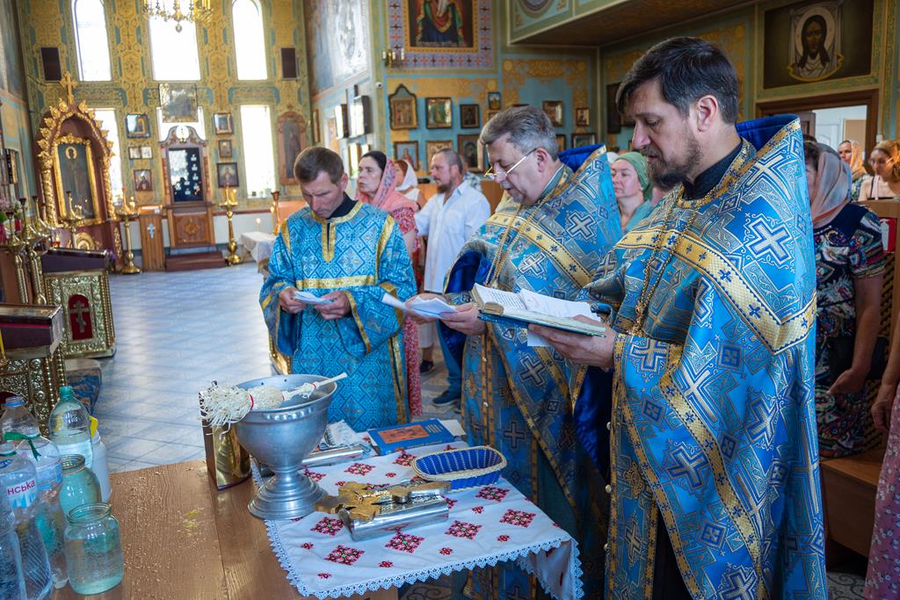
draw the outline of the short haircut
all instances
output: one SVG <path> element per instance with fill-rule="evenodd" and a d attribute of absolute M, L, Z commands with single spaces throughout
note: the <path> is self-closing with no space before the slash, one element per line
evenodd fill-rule
<path fill-rule="evenodd" d="M 462 175 L 465 171 L 465 166 L 463 161 L 457 152 L 456 152 L 451 148 L 442 148 L 436 152 L 434 155 L 443 154 L 449 166 L 456 166 Z"/>
<path fill-rule="evenodd" d="M 295 176 L 301 183 L 314 181 L 322 171 L 327 173 L 332 183 L 337 185 L 344 173 L 344 166 L 342 160 L 338 154 L 326 148 L 320 147 L 308 147 L 300 153 L 295 161 L 293 170 Z"/>
<path fill-rule="evenodd" d="M 542 147 L 555 160 L 558 156 L 558 145 L 556 139 L 556 132 L 545 112 L 540 108 L 529 106 L 505 108 L 488 121 L 483 128 L 480 137 L 480 142 L 487 145 L 496 141 L 505 135 L 509 135 L 509 142 L 523 154 Z"/>
<path fill-rule="evenodd" d="M 813 167 L 817 172 L 818 168 L 818 163 L 821 152 L 820 146 L 817 142 L 808 140 L 803 143 L 805 162 Z"/>
<path fill-rule="evenodd" d="M 634 92 L 645 83 L 658 81 L 663 99 L 676 107 L 682 116 L 688 115 L 690 104 L 704 96 L 711 95 L 717 99 L 723 121 L 727 123 L 736 123 L 738 115 L 738 78 L 732 63 L 719 47 L 702 39 L 689 37 L 670 38 L 656 45 L 635 62 L 624 78 L 618 89 L 616 101 L 619 112 L 625 113 Z"/>

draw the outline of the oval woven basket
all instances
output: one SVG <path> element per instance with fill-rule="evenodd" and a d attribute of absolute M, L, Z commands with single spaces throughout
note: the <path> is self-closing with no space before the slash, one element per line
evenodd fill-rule
<path fill-rule="evenodd" d="M 430 481 L 450 482 L 452 491 L 493 484 L 499 479 L 500 472 L 507 464 L 505 457 L 495 449 L 487 446 L 478 446 L 438 452 L 416 458 L 412 464 L 413 471 L 421 478 Z"/>

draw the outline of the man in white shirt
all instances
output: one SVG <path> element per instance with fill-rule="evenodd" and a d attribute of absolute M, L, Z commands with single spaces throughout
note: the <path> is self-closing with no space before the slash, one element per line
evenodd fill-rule
<path fill-rule="evenodd" d="M 419 235 L 427 236 L 428 240 L 424 278 L 424 292 L 443 293 L 445 277 L 465 242 L 481 227 L 490 215 L 490 206 L 484 195 L 464 182 L 464 164 L 458 154 L 447 147 L 439 151 L 432 158 L 431 175 L 439 190 L 415 216 Z M 448 390 L 439 395 L 433 402 L 437 405 L 445 405 L 460 400 L 461 368 L 441 344 L 448 371 Z M 431 354 L 436 324 L 430 323 L 420 327 L 420 346 L 423 350 L 423 365 Z"/>

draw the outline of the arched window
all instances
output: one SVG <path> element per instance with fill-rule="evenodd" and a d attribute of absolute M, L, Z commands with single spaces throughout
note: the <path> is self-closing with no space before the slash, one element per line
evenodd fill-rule
<path fill-rule="evenodd" d="M 232 5 L 234 38 L 237 68 L 237 76 L 239 80 L 265 80 L 267 76 L 263 22 L 261 8 L 256 0 L 234 0 Z"/>
<path fill-rule="evenodd" d="M 245 178 L 245 189 L 250 197 L 267 197 L 276 186 L 275 177 L 275 169 L 272 132 L 273 130 L 269 107 L 265 105 L 241 105 L 240 109 L 242 146 L 242 154 L 244 158 Z"/>
<path fill-rule="evenodd" d="M 195 23 L 186 21 L 181 23 L 181 31 L 176 30 L 177 24 L 174 20 L 165 21 L 159 17 L 150 17 L 149 21 L 150 43 L 151 49 L 153 78 L 158 81 L 195 81 L 200 79 L 200 72 L 196 28 Z"/>
<path fill-rule="evenodd" d="M 110 161 L 109 166 L 109 174 L 112 194 L 115 198 L 123 189 L 122 159 L 122 153 L 120 144 L 118 127 L 115 110 L 111 108 L 96 108 L 94 111 L 96 119 L 101 122 L 101 128 L 107 131 L 107 140 L 113 143 L 112 151 L 113 155 Z"/>
<path fill-rule="evenodd" d="M 81 80 L 86 81 L 107 81 L 111 80 L 109 49 L 104 6 L 102 0 L 73 0 L 73 10 L 75 29 L 76 46 Z"/>

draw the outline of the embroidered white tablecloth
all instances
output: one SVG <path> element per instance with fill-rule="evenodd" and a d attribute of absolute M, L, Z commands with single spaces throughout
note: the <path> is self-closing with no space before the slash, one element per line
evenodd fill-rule
<path fill-rule="evenodd" d="M 581 569 L 576 541 L 505 480 L 501 479 L 494 485 L 448 494 L 450 505 L 449 519 L 439 523 L 418 527 L 355 543 L 338 516 L 316 512 L 294 521 L 266 521 L 270 541 L 281 564 L 288 572 L 288 578 L 301 594 L 320 598 L 346 596 L 436 578 L 456 571 L 496 564 L 500 561 L 517 560 L 520 567 L 535 575 L 546 591 L 559 600 L 582 598 Z M 395 484 L 412 478 L 411 460 L 415 457 L 446 448 L 464 447 L 466 443 L 458 442 L 453 444 L 420 448 L 354 462 L 311 469 L 306 472 L 329 494 L 335 494 L 343 482 L 354 481 L 375 484 Z M 259 482 L 259 474 L 254 465 L 254 476 Z"/>
<path fill-rule="evenodd" d="M 253 231 L 241 234 L 239 240 L 239 244 L 247 250 L 255 262 L 267 261 L 271 254 L 276 236 L 274 234 L 265 232 Z"/>

